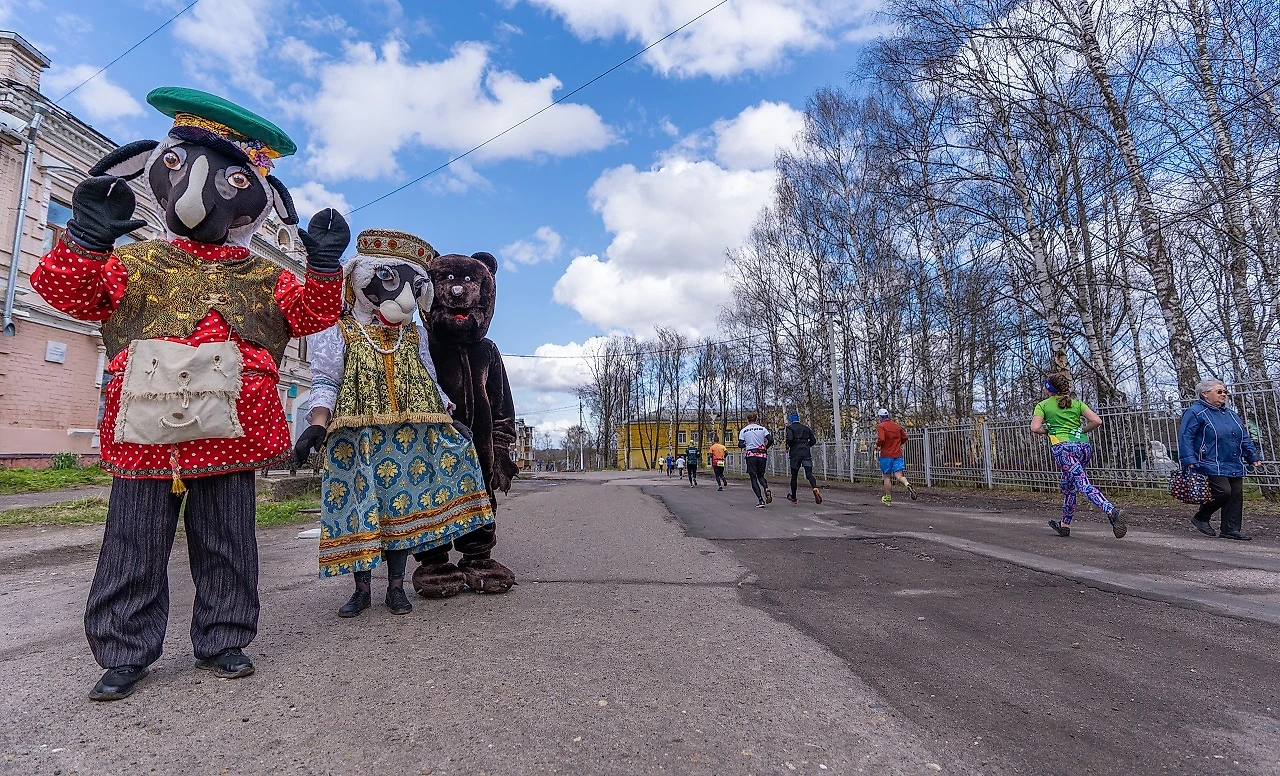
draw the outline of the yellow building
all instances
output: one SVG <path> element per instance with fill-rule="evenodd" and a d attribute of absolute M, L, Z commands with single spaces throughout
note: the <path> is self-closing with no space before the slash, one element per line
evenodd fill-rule
<path fill-rule="evenodd" d="M 617 433 L 617 465 L 623 469 L 654 469 L 667 455 L 680 456 L 691 445 L 701 450 L 705 467 L 707 449 L 723 432 L 731 458 L 737 454 L 736 442 L 738 431 L 746 424 L 745 420 L 727 420 L 722 424 L 718 418 L 708 417 L 704 422 L 700 435 L 699 428 L 696 418 L 686 418 L 674 423 L 669 419 L 636 421 L 619 426 Z"/>

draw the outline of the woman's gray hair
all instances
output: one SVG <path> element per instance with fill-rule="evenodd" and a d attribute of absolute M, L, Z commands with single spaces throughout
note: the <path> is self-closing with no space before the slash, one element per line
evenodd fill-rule
<path fill-rule="evenodd" d="M 1206 378 L 1197 383 L 1195 390 L 1197 397 L 1202 396 L 1214 387 L 1220 385 L 1225 388 L 1225 383 L 1221 380 L 1214 378 Z"/>

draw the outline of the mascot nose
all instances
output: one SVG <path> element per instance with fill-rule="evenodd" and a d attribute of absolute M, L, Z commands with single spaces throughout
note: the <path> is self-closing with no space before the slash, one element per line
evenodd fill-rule
<path fill-rule="evenodd" d="M 464 291 L 464 287 L 460 285 L 455 285 L 451 287 L 451 293 L 455 296 L 461 296 Z"/>
<path fill-rule="evenodd" d="M 191 166 L 187 181 L 187 186 L 184 192 L 175 204 L 174 211 L 183 224 L 189 229 L 193 229 L 201 223 L 208 214 L 203 200 L 204 188 L 209 170 L 208 158 L 200 154 Z"/>

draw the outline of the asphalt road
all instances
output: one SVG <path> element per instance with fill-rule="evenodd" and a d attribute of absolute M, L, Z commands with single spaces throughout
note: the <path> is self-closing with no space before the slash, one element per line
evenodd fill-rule
<path fill-rule="evenodd" d="M 916 730 L 944 768 L 995 774 L 1280 774 L 1280 677 L 1276 657 L 1280 617 L 1280 554 L 1272 542 L 1235 543 L 1192 533 L 1131 533 L 1123 540 L 1114 539 L 1104 518 L 1082 507 L 1070 539 L 1059 539 L 1044 523 L 1055 515 L 955 509 L 936 494 L 886 507 L 871 490 L 826 491 L 823 505 L 788 503 L 776 482 L 774 504 L 759 510 L 747 484 L 734 482 L 725 493 L 704 485 L 693 488 L 659 477 L 645 489 L 663 500 L 691 535 L 709 538 L 753 572 L 742 599 L 818 640 L 883 697 L 888 713 Z"/>
<path fill-rule="evenodd" d="M 843 660 L 799 629 L 748 603 L 739 589 L 751 572 L 710 540 L 688 537 L 659 502 L 641 493 L 642 478 L 604 475 L 565 482 L 524 483 L 501 505 L 497 557 L 517 571 L 519 585 L 503 596 L 465 595 L 445 601 L 416 600 L 414 613 L 394 618 L 380 603 L 351 621 L 338 619 L 336 610 L 349 594 L 349 581 L 317 579 L 315 541 L 297 539 L 298 528 L 260 532 L 262 613 L 259 636 L 250 648 L 258 669 L 252 677 L 226 682 L 193 668 L 188 635 L 192 591 L 181 537 L 170 561 L 173 601 L 165 653 L 133 697 L 110 704 L 91 703 L 85 695 L 100 673 L 85 644 L 81 619 L 102 529 L 14 529 L 0 532 L 0 693 L 0 772 L 20 774 L 272 774 L 799 773 L 930 774 L 942 767 L 938 754 Z"/>
<path fill-rule="evenodd" d="M 828 492 L 826 504 L 791 506 L 781 496 L 760 511 L 743 483 L 722 493 L 647 474 L 600 474 L 520 483 L 501 508 L 498 557 L 516 570 L 520 584 L 509 594 L 416 602 L 413 614 L 394 618 L 380 603 L 353 621 L 335 617 L 349 581 L 317 579 L 314 540 L 297 539 L 298 527 L 261 532 L 261 631 L 250 650 L 259 670 L 250 678 L 224 682 L 192 668 L 187 634 L 192 593 L 181 537 L 172 558 L 173 606 L 165 653 L 133 698 L 110 704 L 92 704 L 85 694 L 100 673 L 85 645 L 81 621 L 101 528 L 6 529 L 0 541 L 0 772 L 28 774 L 242 773 L 513 774 L 1027 773 L 1034 774 L 1280 773 L 1280 684 L 1274 654 L 1280 605 L 1280 557 L 1273 543 L 1236 544 L 1186 533 L 1133 533 L 1116 541 L 1095 513 L 1083 512 L 1070 540 L 1057 539 L 1044 524 L 1045 515 L 958 509 L 937 495 L 885 509 L 870 491 Z"/>

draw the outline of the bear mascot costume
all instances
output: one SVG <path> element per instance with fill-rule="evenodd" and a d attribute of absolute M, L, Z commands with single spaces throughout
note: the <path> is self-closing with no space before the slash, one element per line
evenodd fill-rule
<path fill-rule="evenodd" d="M 486 337 L 495 310 L 497 261 L 491 254 L 482 252 L 467 256 L 452 253 L 430 261 L 429 273 L 434 286 L 434 301 L 427 318 L 431 354 L 441 387 L 457 406 L 452 417 L 470 427 L 490 501 L 496 511 L 496 491 L 508 492 L 518 468 L 509 454 L 515 441 L 515 411 L 506 370 L 498 347 Z M 413 576 L 414 589 L 425 598 L 443 598 L 458 594 L 464 585 L 479 593 L 506 593 L 515 582 L 513 571 L 490 557 L 496 542 L 496 523 L 489 523 L 431 550 L 413 555 L 420 563 Z M 456 565 L 448 561 L 451 544 L 463 557 Z"/>
<path fill-rule="evenodd" d="M 341 307 L 340 259 L 351 232 L 338 212 L 322 209 L 299 236 L 307 253 L 306 281 L 248 250 L 249 241 L 273 210 L 286 225 L 298 222 L 288 190 L 270 173 L 274 159 L 297 151 L 293 142 L 275 125 L 224 99 L 191 89 L 163 88 L 150 92 L 146 100 L 175 121 L 164 141 L 136 140 L 106 155 L 74 191 L 68 229 L 32 274 L 32 286 L 50 305 L 77 319 L 99 322 L 110 362 L 101 434 L 102 465 L 114 475 L 102 545 L 85 612 L 86 634 L 95 659 L 106 670 L 89 697 L 105 702 L 129 696 L 161 654 L 169 613 L 168 561 L 181 513 L 195 591 L 191 636 L 197 666 L 225 679 L 251 675 L 254 665 L 243 650 L 256 636 L 259 612 L 257 549 L 255 531 L 255 470 L 283 460 L 291 453 L 289 430 L 277 390 L 278 368 L 290 339 L 327 329 L 337 320 Z M 170 239 L 116 243 L 147 223 L 134 218 L 136 198 L 127 181 L 141 176 Z"/>
<path fill-rule="evenodd" d="M 337 326 L 307 338 L 314 377 L 306 417 L 310 425 L 295 445 L 298 460 L 305 460 L 318 445 L 325 449 L 319 565 L 322 578 L 352 573 L 356 589 L 337 614 L 353 618 L 371 605 L 371 572 L 385 560 L 389 580 L 385 603 L 393 614 L 406 614 L 413 609 L 402 587 L 408 554 L 433 550 L 492 524 L 493 510 L 475 449 L 466 432 L 457 428 L 448 412 L 455 407 L 438 385 L 425 327 L 414 323 L 415 312 L 428 320 L 434 293 L 428 266 L 437 254 L 427 242 L 404 232 L 370 228 L 357 237 L 357 255 L 344 263 L 344 309 Z"/>

